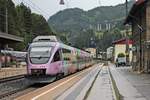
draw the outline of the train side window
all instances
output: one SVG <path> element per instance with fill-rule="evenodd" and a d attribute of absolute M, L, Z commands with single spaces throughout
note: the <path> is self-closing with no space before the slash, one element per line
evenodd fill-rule
<path fill-rule="evenodd" d="M 60 61 L 61 59 L 59 49 L 55 54 L 53 59 L 55 59 L 52 61 L 57 62 L 55 61 Z"/>
<path fill-rule="evenodd" d="M 70 61 L 71 59 L 71 51 L 67 49 L 62 49 L 63 55 L 63 59 L 66 61 Z"/>

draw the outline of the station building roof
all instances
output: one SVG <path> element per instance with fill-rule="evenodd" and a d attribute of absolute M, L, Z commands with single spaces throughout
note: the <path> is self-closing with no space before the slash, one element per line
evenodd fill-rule
<path fill-rule="evenodd" d="M 113 44 L 124 44 L 128 43 L 129 44 L 133 44 L 133 41 L 128 39 L 127 41 L 126 38 L 122 38 L 124 39 L 120 39 L 113 42 Z"/>
<path fill-rule="evenodd" d="M 23 38 L 13 35 L 1 32 L 0 33 L 0 42 L 3 43 L 8 43 L 12 42 L 10 43 L 15 42 L 13 43 L 18 42 L 23 42 L 25 40 Z"/>
<path fill-rule="evenodd" d="M 133 18 L 134 20 L 134 16 L 137 12 L 137 10 L 138 12 L 140 8 L 141 9 L 148 0 L 137 0 L 134 4 L 129 12 L 129 13 L 124 23 L 125 24 L 126 24 L 130 23 Z"/>

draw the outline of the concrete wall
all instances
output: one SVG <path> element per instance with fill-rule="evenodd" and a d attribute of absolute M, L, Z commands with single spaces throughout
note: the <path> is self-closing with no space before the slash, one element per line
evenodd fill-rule
<path fill-rule="evenodd" d="M 11 77 L 14 76 L 27 74 L 27 72 L 26 68 L 3 68 L 1 69 L 0 70 L 0 79 L 3 78 Z"/>

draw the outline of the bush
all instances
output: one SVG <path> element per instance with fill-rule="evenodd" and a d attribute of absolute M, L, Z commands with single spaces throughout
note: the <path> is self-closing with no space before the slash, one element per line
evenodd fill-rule
<path fill-rule="evenodd" d="M 118 57 L 125 57 L 125 54 L 124 53 L 120 53 L 119 52 Z"/>

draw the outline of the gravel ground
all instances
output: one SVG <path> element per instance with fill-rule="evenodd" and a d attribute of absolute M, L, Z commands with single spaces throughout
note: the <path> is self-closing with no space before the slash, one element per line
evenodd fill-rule
<path fill-rule="evenodd" d="M 0 90 L 1 88 L 0 95 L 2 94 L 9 93 L 11 91 L 19 90 L 23 90 L 27 88 L 31 85 L 34 84 L 30 82 L 24 78 L 23 79 L 13 80 L 15 81 L 10 81 L 3 83 L 0 84 Z M 0 99 L 2 99 L 1 97 Z M 8 100 L 8 99 L 7 98 L 7 100 Z"/>

